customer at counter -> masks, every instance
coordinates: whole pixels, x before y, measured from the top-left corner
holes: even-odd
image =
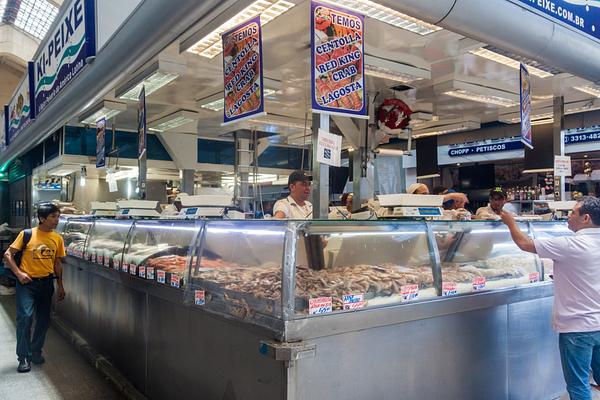
[[[454,200],[462,204],[462,207],[469,202],[467,197],[464,193],[454,192],[450,193],[446,190],[446,194],[440,194],[444,196],[444,202],[451,201],[449,200]],[[407,189],[407,193],[409,194],[426,195],[430,194],[428,186],[422,183],[415,183],[410,185]]]
[[[592,400],[589,378],[590,369],[596,382],[600,383],[600,260],[600,199],[586,196],[576,204],[568,218],[568,227],[576,234],[572,236],[555,237],[547,239],[532,239],[520,230],[512,214],[502,211],[501,216],[504,223],[508,226],[512,239],[520,249],[554,261],[554,288],[553,329],[559,333],[559,347],[564,377],[571,400]]]
[[[288,186],[291,194],[286,198],[277,201],[273,208],[273,217],[276,219],[311,219],[313,211],[313,205],[307,200],[310,196],[311,192],[312,177],[305,174],[304,171],[293,171],[288,178]]]
[[[500,220],[503,210],[513,214],[510,210],[505,210],[505,206],[507,203],[507,195],[505,191],[500,187],[496,187],[490,191],[489,198],[489,204],[485,207],[481,207],[477,209],[475,219],[484,220]]]

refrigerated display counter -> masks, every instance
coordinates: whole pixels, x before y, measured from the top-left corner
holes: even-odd
[[[63,233],[70,254],[65,263],[65,285],[67,292],[78,292],[57,306],[57,313],[121,370],[142,393],[151,398],[171,398],[191,393],[203,393],[203,398],[285,399],[372,398],[424,398],[549,399],[563,392],[556,336],[551,330],[552,286],[544,270],[548,263],[518,249],[503,223],[486,221],[361,221],[149,220],[129,221],[70,219]],[[521,229],[536,237],[568,234],[564,222],[521,222]]]

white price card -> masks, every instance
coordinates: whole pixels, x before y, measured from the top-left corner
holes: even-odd
[[[160,283],[165,284],[166,280],[166,272],[162,270],[158,270],[156,271],[157,277],[157,281]]]
[[[150,280],[154,280],[155,273],[154,272],[154,267],[146,267],[146,278]]]
[[[351,294],[347,295],[343,295],[343,309],[346,310],[355,310],[357,309],[364,308],[366,303],[364,298],[364,294]]]
[[[477,277],[472,280],[472,287],[474,291],[478,291],[483,290],[486,286],[486,281],[485,277]]]
[[[201,290],[195,290],[194,293],[194,301],[195,305],[201,306],[205,305],[206,300],[205,297],[205,291]]]
[[[138,276],[142,278],[146,278],[146,267],[141,265],[139,266],[138,267]]]
[[[129,271],[129,264],[127,263],[123,263],[122,266],[121,270],[126,273]]]
[[[416,284],[410,284],[408,285],[404,285],[400,287],[401,301],[404,302],[412,301],[418,299],[419,291],[419,286]]]
[[[539,282],[540,278],[540,273],[538,272],[531,272],[533,273],[529,273],[529,282],[531,283],[535,283]]]
[[[564,177],[572,175],[571,166],[571,156],[563,156],[555,155],[554,160],[554,175],[557,176],[564,176]]]
[[[130,264],[129,267],[129,271],[130,275],[131,275],[135,276],[137,273],[137,266],[134,264]]]
[[[442,285],[442,296],[449,296],[456,295],[458,294],[457,283],[455,282],[443,282]]]
[[[332,297],[320,297],[318,298],[313,298],[309,299],[309,315],[316,315],[328,313],[332,313]]]
[[[171,274],[170,279],[170,284],[172,287],[179,288],[180,286],[180,279],[179,275],[175,274]]]

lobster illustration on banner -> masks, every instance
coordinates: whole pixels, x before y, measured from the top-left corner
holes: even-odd
[[[400,133],[403,129],[407,128],[410,121],[410,116],[412,115],[412,111],[408,105],[403,101],[399,99],[385,99],[379,107],[377,114],[379,129],[389,135],[395,135]]]

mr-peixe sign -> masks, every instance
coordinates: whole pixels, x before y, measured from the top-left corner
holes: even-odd
[[[62,90],[80,73],[86,62],[86,58],[94,56],[96,52],[95,29],[95,5],[93,0],[73,0],[70,6],[61,17],[60,23],[47,37],[41,51],[34,61],[34,83],[35,115],[42,113]]]

